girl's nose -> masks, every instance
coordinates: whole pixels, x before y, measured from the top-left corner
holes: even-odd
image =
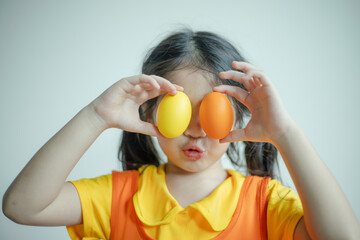
[[[205,137],[206,135],[206,134],[201,127],[200,120],[199,121],[199,116],[198,112],[195,112],[196,113],[194,114],[192,114],[191,119],[189,125],[186,130],[185,129],[184,135],[188,137],[197,138]]]

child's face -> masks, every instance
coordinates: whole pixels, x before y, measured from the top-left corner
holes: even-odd
[[[187,172],[199,172],[216,165],[221,166],[220,158],[225,153],[229,146],[229,143],[220,144],[218,140],[212,139],[206,136],[200,125],[199,114],[199,110],[201,102],[206,94],[210,93],[215,85],[215,82],[208,77],[202,70],[195,71],[191,69],[180,69],[182,70],[175,71],[165,77],[173,83],[184,87],[184,93],[186,93],[190,100],[192,105],[192,115],[190,123],[188,127],[183,134],[176,138],[171,138],[159,137],[158,140],[161,148],[168,158],[168,162],[178,168]]]

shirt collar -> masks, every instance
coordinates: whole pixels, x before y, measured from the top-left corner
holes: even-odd
[[[158,167],[151,165],[144,166],[139,169],[140,173],[138,184],[138,192],[134,195],[133,200],[136,213],[143,224],[150,226],[156,226],[170,223],[178,213],[187,210],[180,206],[174,198],[169,192],[166,185],[164,164]],[[227,170],[229,177],[222,183],[207,197],[199,201],[188,206],[187,208],[192,208],[205,218],[214,231],[222,231],[228,226],[235,211],[239,198],[241,186],[245,178],[244,176],[237,172],[232,170]]]

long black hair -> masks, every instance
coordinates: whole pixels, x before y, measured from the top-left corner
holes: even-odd
[[[184,29],[171,34],[148,52],[144,60],[142,67],[142,73],[149,75],[157,75],[163,77],[171,72],[180,68],[185,68],[200,69],[210,73],[219,84],[224,84],[236,86],[245,89],[243,85],[234,81],[221,79],[218,76],[219,72],[232,69],[231,65],[233,61],[247,61],[229,41],[219,35],[209,32],[201,31],[195,32],[190,29]],[[159,166],[160,160],[158,152],[150,136],[138,133],[123,131],[118,157],[122,164],[124,170],[130,170],[137,169],[142,166],[148,164]],[[245,151],[246,167],[249,174],[253,175],[274,177],[274,166],[277,166],[277,150],[272,144],[259,142],[244,142],[245,146]],[[240,143],[230,143],[229,147],[226,153],[229,159],[236,168],[241,168],[245,165],[241,160],[241,156]],[[244,127],[244,122],[246,117],[250,116],[250,111],[242,104],[231,96],[230,99],[236,111],[236,118],[240,128]],[[140,119],[146,121],[155,110],[156,106],[157,98],[153,98],[144,103],[139,109]]]

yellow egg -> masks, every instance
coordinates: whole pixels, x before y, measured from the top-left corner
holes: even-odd
[[[159,105],[157,112],[157,126],[159,130],[162,135],[168,138],[175,138],[181,135],[185,131],[188,126],[190,122],[192,109],[191,108],[191,103],[188,97],[185,93],[178,91],[177,95],[171,95],[167,94],[162,100]]]

